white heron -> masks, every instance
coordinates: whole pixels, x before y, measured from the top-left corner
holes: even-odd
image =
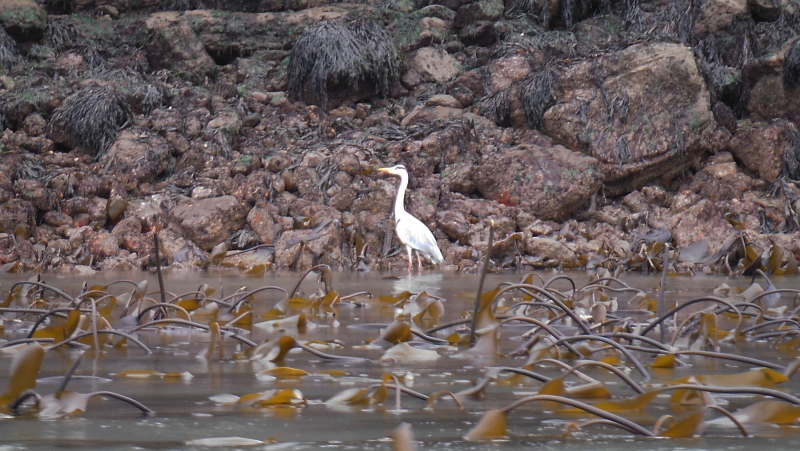
[[[444,259],[435,239],[432,233],[425,224],[404,209],[404,197],[408,182],[408,174],[404,164],[386,168],[379,168],[378,171],[400,177],[401,181],[395,201],[394,212],[396,227],[396,231],[398,238],[408,251],[409,271],[412,267],[412,250],[416,251],[419,268],[422,267],[420,254],[424,255],[435,264],[442,263]]]

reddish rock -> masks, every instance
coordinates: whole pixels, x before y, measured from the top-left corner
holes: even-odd
[[[200,248],[209,252],[213,247],[227,239],[230,234],[244,226],[246,222],[247,209],[239,200],[232,196],[219,197],[187,201],[176,206],[170,213],[171,224]]]

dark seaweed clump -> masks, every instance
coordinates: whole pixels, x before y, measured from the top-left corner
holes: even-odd
[[[21,59],[15,42],[8,34],[3,27],[0,27],[0,68],[8,69],[18,62]]]
[[[388,92],[390,83],[400,77],[400,55],[392,39],[380,24],[366,17],[355,15],[348,15],[341,19],[322,21],[307,28],[299,37],[291,52],[288,77],[289,95],[292,100],[302,100],[305,92],[310,102],[327,109],[328,99],[327,85],[343,84],[358,91],[359,84],[366,81],[373,84],[378,95],[385,96]]]
[[[800,38],[794,42],[786,53],[783,66],[783,85],[786,90],[794,90],[800,83]]]
[[[55,110],[49,126],[48,135],[63,134],[73,140],[79,145],[90,150],[98,157],[107,151],[116,139],[121,129],[125,127],[132,118],[132,114],[124,97],[112,85],[101,85],[93,83],[86,86],[65,100],[63,104]]]

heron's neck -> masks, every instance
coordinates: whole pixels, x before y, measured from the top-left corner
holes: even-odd
[[[395,201],[394,211],[395,213],[395,220],[401,217],[404,212],[404,198],[405,192],[407,188],[408,182],[408,177],[405,175],[401,175],[401,181]]]

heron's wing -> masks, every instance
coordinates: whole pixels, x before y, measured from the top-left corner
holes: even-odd
[[[440,263],[444,260],[433,235],[426,225],[410,214],[407,213],[396,220],[396,229],[398,237],[402,243],[412,248],[425,255],[435,263]]]

